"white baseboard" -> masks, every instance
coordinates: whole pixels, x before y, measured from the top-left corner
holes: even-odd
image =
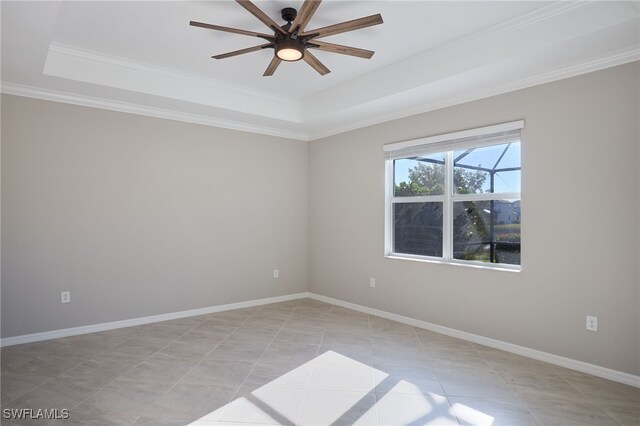
[[[431,323],[376,309],[308,292],[302,292],[293,294],[189,310],[111,322],[31,334],[11,337],[0,339],[0,347],[4,347],[21,344],[109,330],[170,320],[238,309],[306,298],[310,298],[342,307],[395,321],[442,334],[538,360],[640,388],[640,376],[630,374],[518,345],[454,329]]]
[[[77,327],[30,334],[4,338],[0,339],[0,347],[4,347],[71,336],[103,331],[170,320],[220,312],[287,301],[310,297],[307,292],[299,293],[241,302],[182,311],[130,319]]]
[[[514,344],[450,328],[388,312],[308,292],[308,297],[320,301],[387,319],[457,338],[545,362],[596,376],[640,388],[640,376],[635,375],[576,360]]]

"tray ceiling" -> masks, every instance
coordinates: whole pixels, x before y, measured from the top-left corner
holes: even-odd
[[[320,27],[377,13],[382,13],[385,24],[325,38],[329,41],[377,51],[371,60],[313,51],[332,72],[322,77],[303,62],[283,63],[273,77],[261,77],[274,52],[269,49],[219,61],[211,59],[211,55],[261,44],[254,38],[190,27],[187,22],[194,20],[267,33],[265,26],[233,1],[193,2],[126,2],[71,1],[67,2],[2,2],[2,92],[306,140],[315,139],[388,120],[638,60],[640,56],[640,23],[638,2],[519,2],[346,1],[324,0],[307,28]],[[278,22],[281,8],[301,7],[302,1],[258,1],[254,2]]]

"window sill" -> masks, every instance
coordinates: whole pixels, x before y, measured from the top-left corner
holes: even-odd
[[[435,264],[450,265],[469,268],[490,270],[499,271],[518,273],[522,270],[521,266],[513,265],[515,266],[510,266],[502,264],[489,264],[465,262],[449,261],[438,258],[433,258],[422,256],[394,253],[385,255],[385,258],[397,260],[404,260]]]

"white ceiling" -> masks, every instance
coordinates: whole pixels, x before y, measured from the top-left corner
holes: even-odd
[[[324,0],[307,27],[312,29],[381,12],[385,24],[325,38],[329,41],[377,51],[371,60],[317,51],[315,55],[333,72],[322,77],[304,62],[282,63],[273,77],[261,77],[274,52],[270,49],[222,60],[211,60],[211,55],[260,44],[260,39],[188,26],[190,20],[269,33],[269,29],[234,1],[180,2],[158,1],[62,1],[33,2],[1,1],[2,92],[306,140],[314,139],[367,125],[580,74],[640,59],[640,9],[637,1],[615,2],[560,2],[356,1]],[[302,0],[255,1],[263,11],[279,22],[280,10],[285,7],[300,8]]]

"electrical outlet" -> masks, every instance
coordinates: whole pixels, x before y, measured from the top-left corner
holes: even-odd
[[[70,303],[70,291],[64,291],[62,292],[61,293],[61,303]]]
[[[596,332],[597,330],[598,325],[596,316],[586,316],[586,328],[587,330]]]
[[[279,279],[279,271],[278,269],[274,269],[273,272],[273,278],[277,279],[278,277]]]
[[[371,277],[369,283],[371,288],[375,288],[376,284],[376,282],[375,278]]]

